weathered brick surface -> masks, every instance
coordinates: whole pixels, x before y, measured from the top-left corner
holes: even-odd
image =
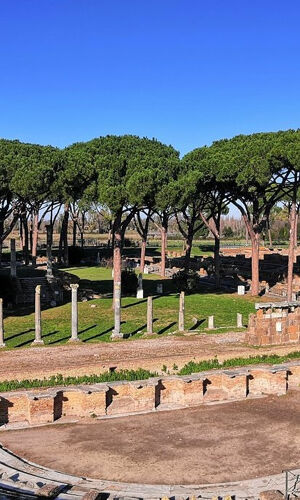
[[[54,420],[54,394],[42,394],[44,395],[29,396],[28,401],[28,420],[30,424],[39,424],[52,423]]]
[[[107,396],[107,414],[110,415],[120,414],[153,410],[155,407],[155,385],[149,381],[143,381],[139,382],[125,382],[115,383],[109,390]]]
[[[249,394],[253,395],[274,394],[281,395],[286,394],[287,388],[287,370],[277,371],[279,372],[275,372],[261,368],[263,369],[251,369],[249,377]]]
[[[246,334],[246,343],[254,345],[270,345],[292,343],[300,343],[300,307],[291,307],[282,309],[274,307],[269,309],[259,309],[256,314],[249,314],[248,330]]]
[[[81,386],[69,388],[53,388],[39,391],[35,390],[4,393],[0,394],[0,425],[16,422],[27,422],[34,425],[50,423],[64,416],[78,417],[105,416],[144,412],[173,407],[195,406],[208,402],[242,399],[248,396],[258,396],[271,394],[282,395],[290,388],[300,387],[300,361],[294,361],[283,365],[273,366],[247,367],[229,370],[213,370],[187,376],[175,376],[130,382],[115,382],[108,384],[96,384],[92,386]]]

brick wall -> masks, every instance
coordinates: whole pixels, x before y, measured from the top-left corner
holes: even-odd
[[[106,384],[96,384],[89,386],[66,387],[37,390],[26,390],[10,392],[0,394],[0,425],[18,422],[32,425],[47,424],[64,417],[99,417],[121,415],[192,406],[197,406],[208,402],[221,401],[240,400],[249,396],[258,397],[262,395],[274,394],[281,395],[286,393],[289,388],[300,387],[300,361],[295,361],[285,365],[271,366],[253,366],[230,370],[213,370],[187,376],[174,376],[130,382],[117,382]]]
[[[286,308],[272,307],[265,309],[259,309],[256,314],[249,314],[249,321],[248,330],[246,334],[246,343],[254,345],[275,345],[290,343],[300,343],[300,308],[291,306]]]

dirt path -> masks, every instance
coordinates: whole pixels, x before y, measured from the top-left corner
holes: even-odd
[[[262,398],[224,404],[218,404],[196,408],[157,413],[68,425],[58,425],[22,430],[0,432],[0,442],[17,454],[33,462],[62,471],[78,475],[117,481],[150,483],[155,484],[193,484],[232,481],[258,477],[281,472],[285,468],[292,468],[300,464],[300,439],[299,432],[300,406],[300,392],[291,392],[287,396]]]
[[[297,345],[270,347],[260,349],[248,347],[243,344],[244,333],[227,333],[225,334],[203,334],[194,336],[178,337],[166,337],[109,343],[66,345],[45,348],[41,347],[4,351],[0,353],[0,381],[6,380],[32,378],[41,378],[55,374],[72,375],[97,374],[114,367],[118,369],[134,369],[141,368],[160,371],[164,364],[171,370],[175,362],[179,369],[190,360],[212,359],[216,354],[220,360],[240,356],[245,357],[252,355],[267,353],[285,354],[298,349]]]

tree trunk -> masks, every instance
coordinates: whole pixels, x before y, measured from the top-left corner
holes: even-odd
[[[114,278],[113,287],[113,295],[114,317],[114,328],[112,336],[114,338],[118,338],[122,337],[121,330],[121,283],[122,261],[122,257],[121,253],[122,245],[122,233],[120,225],[114,230],[114,238],[113,261]]]
[[[214,252],[215,275],[216,289],[218,290],[220,287],[220,238],[215,235],[214,237],[215,241]]]
[[[23,249],[22,247],[23,253],[23,257],[25,262],[25,266],[29,264],[29,236],[28,225],[26,216],[26,212],[23,212],[21,216],[22,217],[23,235]]]
[[[74,218],[73,223],[73,237],[72,246],[75,247],[76,245],[77,228],[76,220]]]
[[[297,211],[296,210],[295,225],[295,235],[294,248],[297,249],[298,235],[298,225],[299,215]]]
[[[38,236],[38,210],[35,209],[33,215],[32,237],[32,264],[34,268],[36,265],[37,252]]]
[[[0,222],[0,265],[2,261],[3,240],[4,228],[4,221],[1,217]]]
[[[142,237],[141,248],[140,265],[140,272],[143,273],[144,273],[145,262],[146,248],[147,242],[147,238]]]
[[[271,248],[273,247],[272,238],[271,231],[270,227],[268,227],[268,231],[269,247]]]
[[[64,206],[64,214],[61,229],[60,239],[59,243],[58,260],[60,264],[62,262],[62,258],[64,255],[64,265],[68,265],[69,262],[68,257],[68,229],[69,209],[69,205],[67,202]]]
[[[297,202],[293,201],[291,206],[290,217],[290,232],[289,247],[288,268],[287,291],[287,300],[292,302],[293,288],[293,275],[294,257],[295,243],[296,221],[297,217],[296,216],[296,203]]]
[[[259,252],[260,234],[253,231],[253,234],[249,235],[251,236],[252,252],[252,283],[251,292],[252,296],[258,296],[259,294]]]
[[[81,237],[81,248],[85,247],[84,246],[84,232],[85,216],[83,212],[82,214],[82,222],[80,231]]]
[[[161,277],[165,277],[165,272],[166,258],[167,238],[167,231],[166,227],[162,227],[161,230]]]
[[[190,268],[191,253],[193,240],[193,235],[189,234],[188,234],[186,239],[185,240],[185,253],[184,266],[185,272],[188,272]]]
[[[223,204],[219,203],[217,213],[213,218],[215,226],[214,237],[215,241],[214,252],[215,276],[216,288],[218,290],[220,287],[220,243],[221,233],[220,229],[221,223],[221,217],[222,205]]]

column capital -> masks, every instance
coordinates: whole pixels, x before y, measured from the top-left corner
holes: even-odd
[[[37,294],[41,294],[41,285],[37,285],[35,288],[35,293]]]
[[[73,284],[70,284],[71,289],[73,290],[77,290],[79,286],[79,284],[71,283]]]

